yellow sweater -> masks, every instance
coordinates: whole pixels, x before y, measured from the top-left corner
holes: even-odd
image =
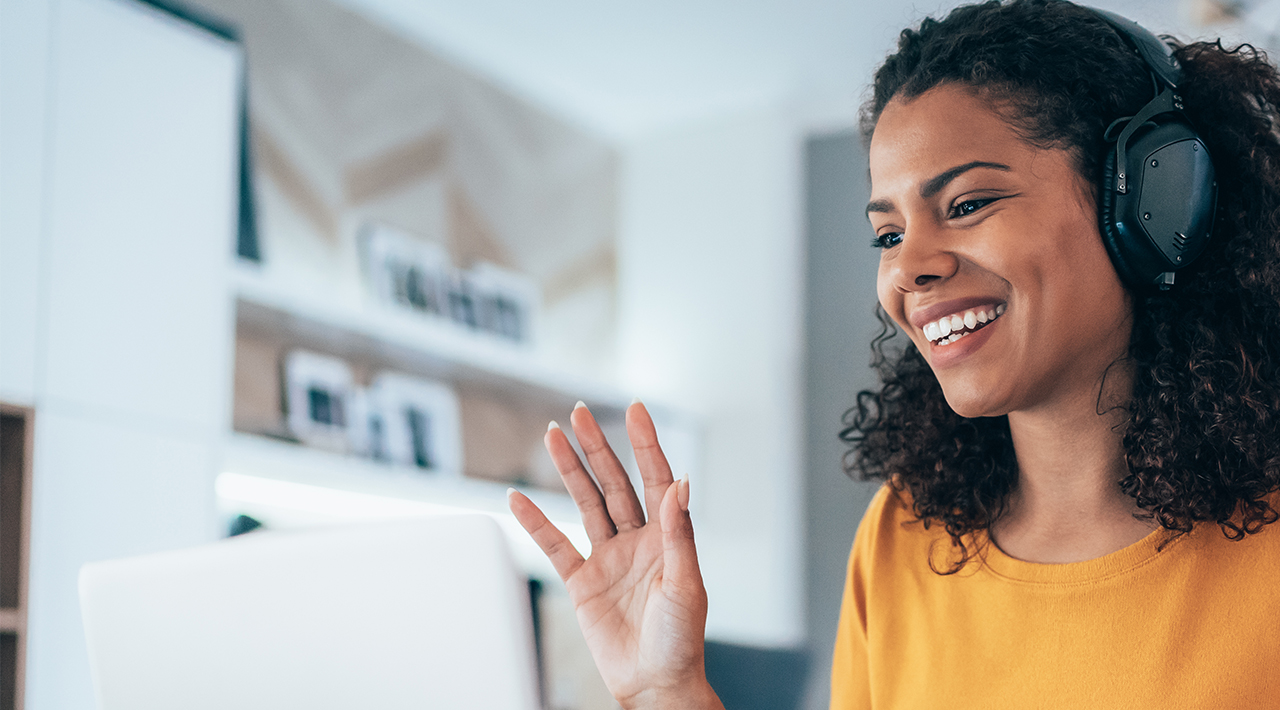
[[[1159,549],[1167,534],[1160,530],[1128,547],[1093,561],[1055,565],[1029,563],[1010,558],[993,545],[986,547],[985,562],[972,562],[955,576],[936,575],[927,565],[931,548],[937,562],[946,562],[951,543],[939,525],[926,530],[887,486],[877,494],[860,525],[851,556],[833,664],[831,709],[1000,708],[1162,708],[1280,708],[1280,522],[1238,542],[1226,539],[1216,524],[1203,525]],[[1271,504],[1280,510],[1280,495]]]

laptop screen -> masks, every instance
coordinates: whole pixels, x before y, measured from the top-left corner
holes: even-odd
[[[356,524],[302,532],[256,533],[192,549],[86,565],[80,575],[81,602],[96,691],[103,710],[336,708],[483,708],[533,710],[538,707],[537,671],[527,583],[512,562],[503,534],[491,518],[481,515],[446,515],[392,523]]]

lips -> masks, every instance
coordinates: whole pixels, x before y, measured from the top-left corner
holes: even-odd
[[[929,342],[927,349],[929,362],[934,369],[947,368],[965,360],[984,345],[992,331],[987,328],[1004,315],[1008,306],[1007,301],[996,295],[988,294],[953,299],[916,307],[907,314],[908,323]]]

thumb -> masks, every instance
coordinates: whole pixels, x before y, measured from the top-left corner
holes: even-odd
[[[688,511],[688,482],[686,478],[674,482],[668,487],[661,501],[659,518],[662,532],[664,552],[663,586],[665,592],[683,596],[704,594],[703,583],[698,564],[692,524]]]

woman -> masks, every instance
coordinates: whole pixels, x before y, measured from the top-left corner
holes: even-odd
[[[1166,113],[1127,124],[1167,88],[1134,34],[1094,11],[1059,0],[1014,0],[967,6],[906,32],[876,76],[873,97],[864,112],[873,188],[868,213],[881,254],[877,290],[887,331],[873,346],[884,387],[861,395],[842,436],[853,445],[851,470],[887,481],[862,520],[853,548],[833,668],[832,707],[1280,707],[1280,469],[1280,74],[1256,51],[1202,43],[1174,47],[1181,69]],[[512,494],[512,509],[564,577],[605,682],[624,707],[719,708],[702,669],[702,633],[706,607],[687,510],[688,485],[672,481],[644,407],[632,405],[627,423],[655,521],[644,522],[635,494],[585,407],[571,416],[599,489],[554,425],[546,442],[594,541],[591,559],[583,560],[526,498]],[[1134,277],[1134,266],[1107,246],[1125,235],[1114,223],[1126,162],[1108,163],[1117,145],[1151,132],[1154,124],[1183,124],[1213,158],[1206,183],[1191,198],[1202,201],[1208,241],[1186,268]],[[899,329],[909,339],[899,354],[885,355],[884,343]]]

